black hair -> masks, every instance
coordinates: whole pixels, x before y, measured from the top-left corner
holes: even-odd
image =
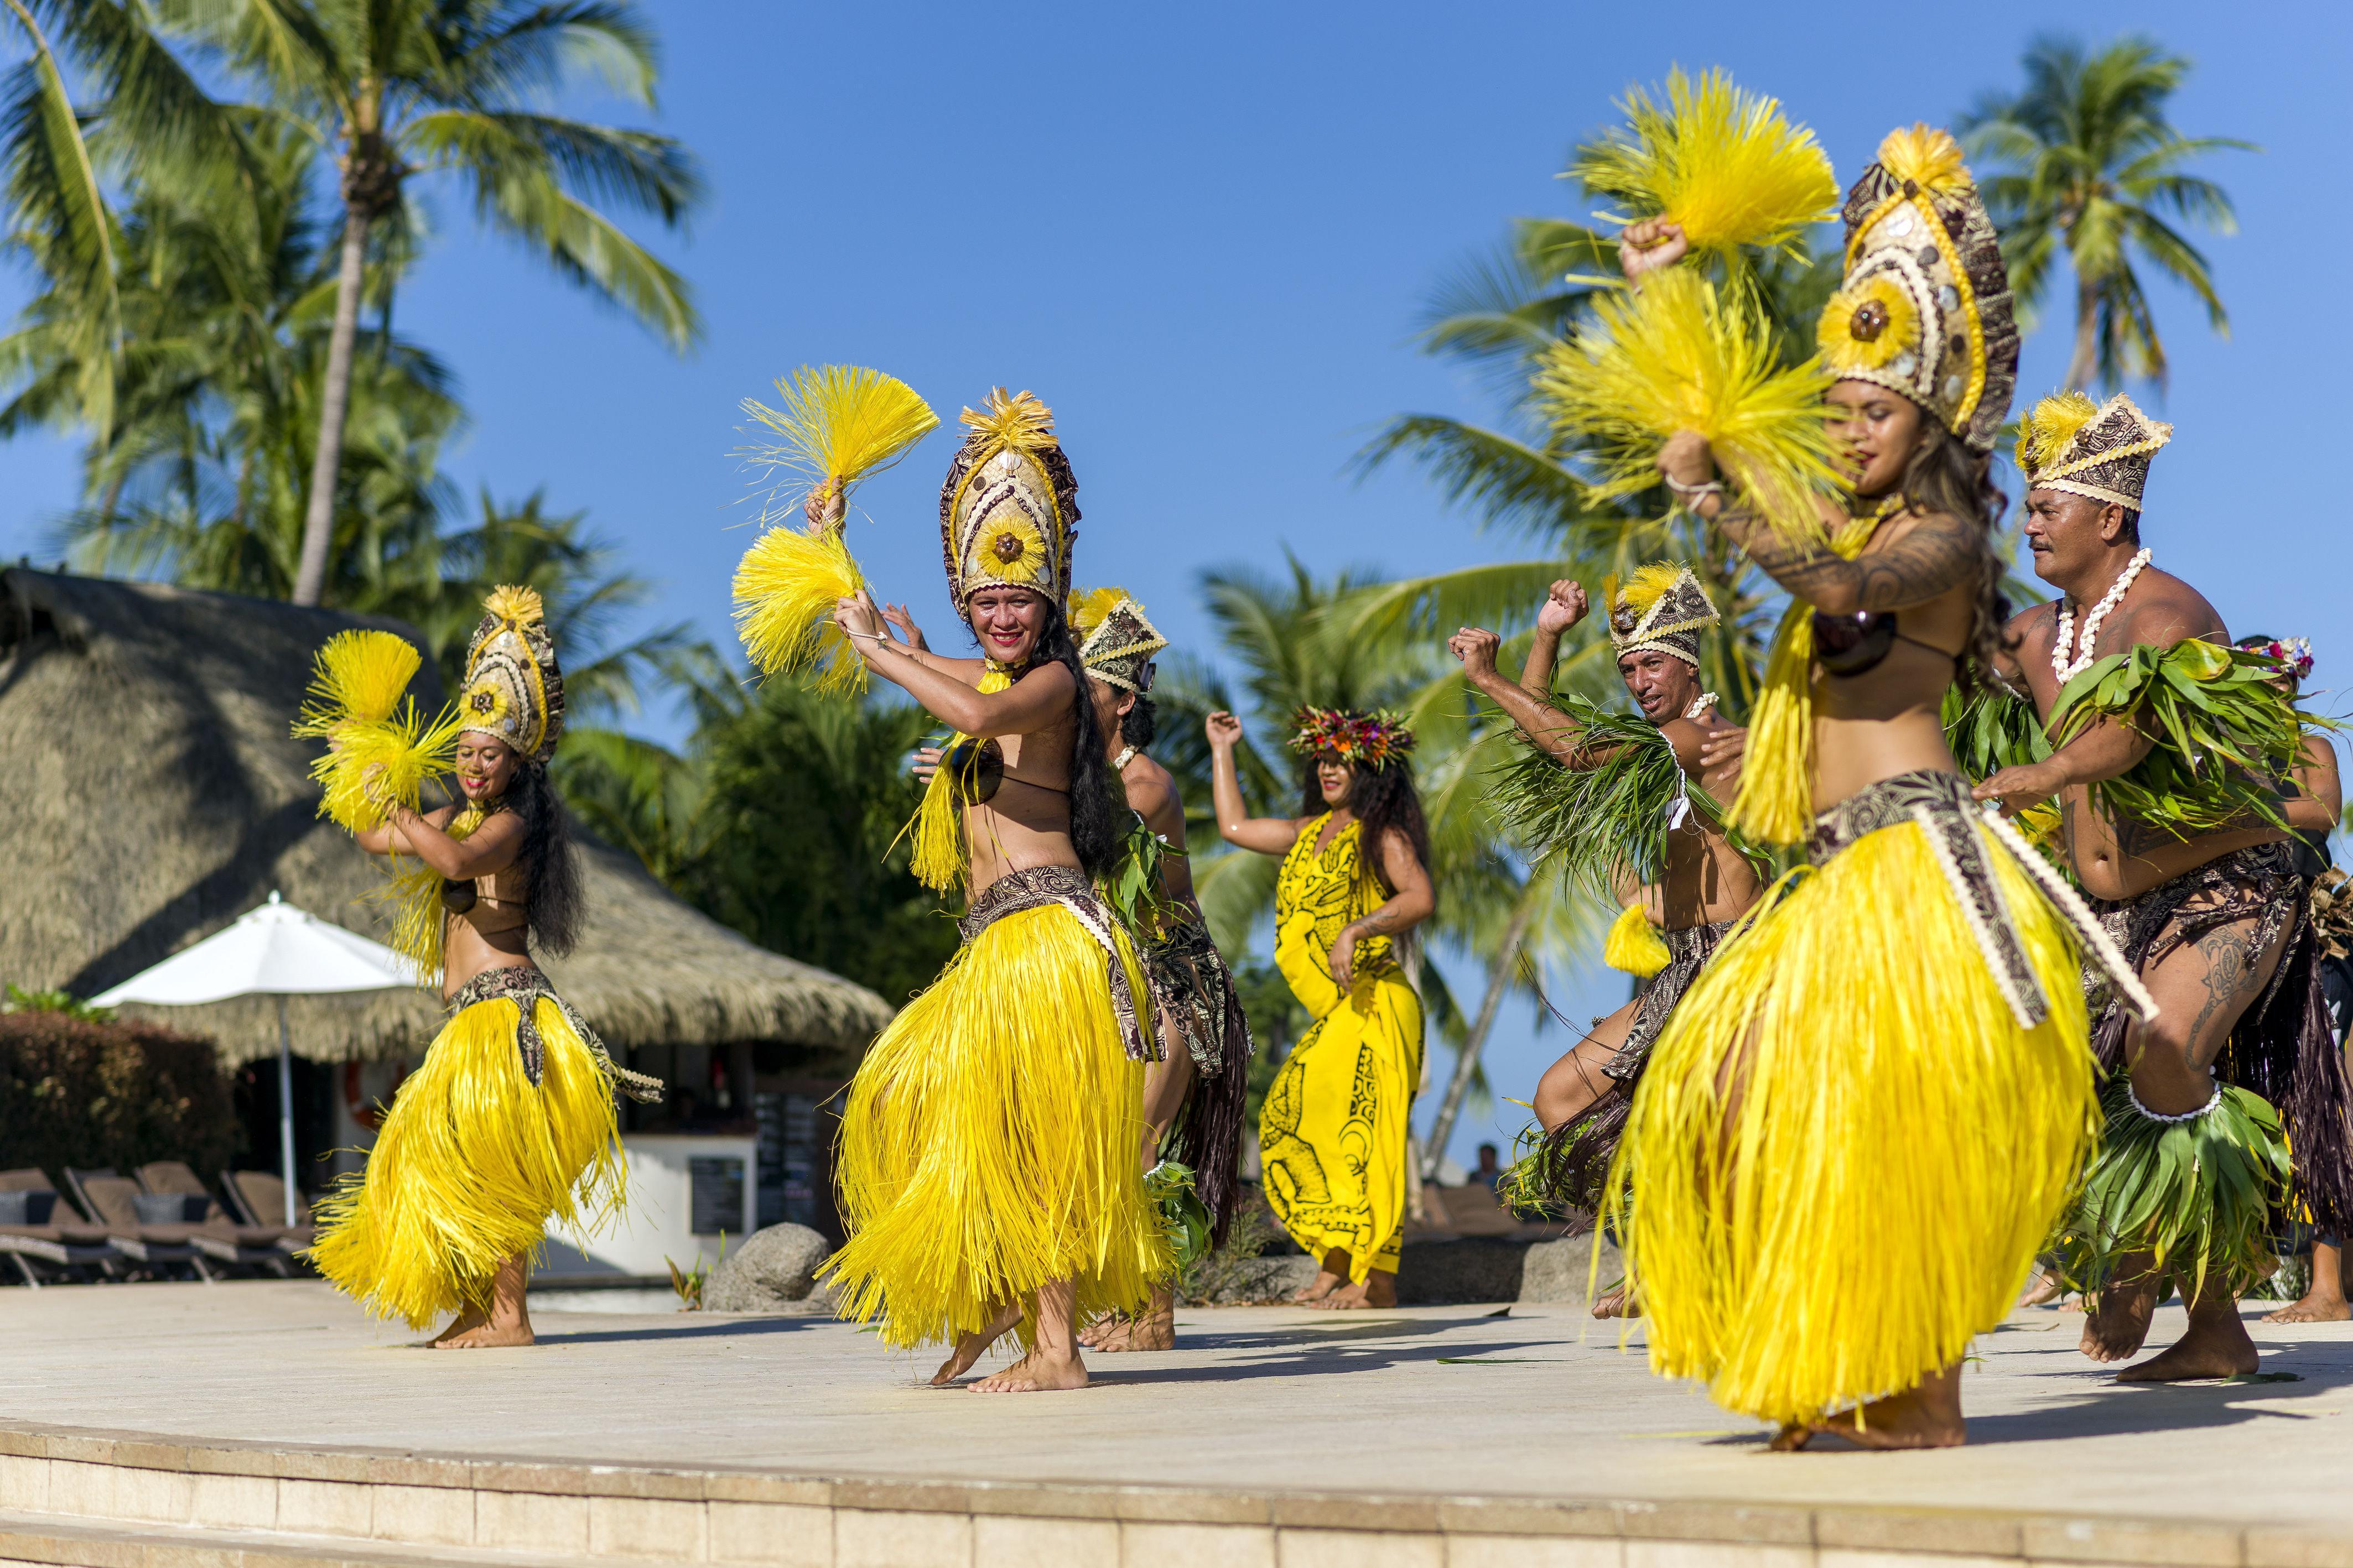
[[[1120,716],[1119,727],[1122,742],[1141,751],[1148,748],[1156,735],[1156,713],[1153,703],[1148,696],[1138,693],[1126,711]]]
[[[1401,759],[1377,769],[1355,763],[1345,803],[1359,820],[1358,853],[1360,868],[1384,887],[1389,886],[1381,863],[1380,846],[1390,830],[1403,833],[1418,861],[1427,869],[1431,858],[1426,820],[1409,763]],[[1317,772],[1318,757],[1311,754],[1303,761],[1301,816],[1314,817],[1334,808],[1324,802]]]
[[[1899,492],[1907,509],[1923,513],[1943,513],[1976,525],[1980,543],[1979,579],[1968,646],[1959,664],[1957,682],[1968,695],[1983,683],[1979,672],[1992,669],[2010,607],[2001,588],[2006,568],[1992,546],[1993,534],[2008,499],[1990,479],[1991,455],[1976,452],[1953,435],[1942,420],[1922,407],[1919,440],[1905,468]]]
[[[542,763],[522,760],[505,796],[505,805],[522,821],[524,833],[516,860],[522,873],[528,942],[538,951],[560,957],[573,951],[584,921],[584,890],[577,852],[570,838],[566,814]]]

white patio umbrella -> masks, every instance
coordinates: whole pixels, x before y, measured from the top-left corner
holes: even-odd
[[[288,904],[273,890],[266,901],[220,931],[92,999],[100,1006],[132,1002],[166,1005],[200,1005],[248,994],[275,994],[280,1035],[279,1064],[281,1161],[288,1226],[297,1223],[290,1082],[290,1040],[284,999],[289,994],[347,993],[407,987],[417,984],[412,964],[397,952]]]

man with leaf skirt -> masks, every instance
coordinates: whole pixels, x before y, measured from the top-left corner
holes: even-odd
[[[1669,1016],[1725,937],[1762,894],[1761,862],[1727,836],[1718,804],[1736,782],[1745,731],[1723,720],[1700,678],[1700,637],[1720,616],[1694,574],[1675,562],[1644,565],[1622,589],[1613,578],[1603,587],[1618,672],[1639,714],[1611,713],[1577,696],[1555,696],[1551,687],[1561,638],[1588,613],[1585,589],[1570,579],[1553,583],[1518,686],[1496,670],[1497,634],[1466,626],[1449,642],[1471,683],[1514,721],[1523,754],[1505,775],[1501,796],[1507,819],[1543,872],[1556,868],[1575,886],[1622,908],[1604,946],[1607,963],[1638,977],[1638,995],[1604,1018],[1542,1076],[1534,1101],[1542,1134],[1498,1187],[1515,1205],[1600,1210],[1606,1177],[1643,1066]],[[1596,1300],[1596,1317],[1617,1317],[1635,1310],[1623,1282]]]
[[[2043,400],[2024,423],[2017,456],[2028,485],[2024,530],[2038,574],[2063,595],[2012,619],[1997,660],[2000,675],[2033,701],[1976,725],[1972,761],[1989,775],[1974,793],[2042,828],[2158,1005],[2153,1016],[2134,1019],[2113,995],[2094,994],[2094,1047],[2108,1074],[2101,1150],[2057,1241],[2064,1273],[2092,1301],[2081,1348],[2102,1363],[2137,1355],[2168,1282],[2182,1290],[2190,1326],[2173,1348],[2119,1374],[2126,1381],[2170,1381],[2253,1373],[2258,1354],[2236,1311],[2235,1297],[2272,1266],[2267,1237],[2292,1196],[2327,1230],[2340,1231],[2353,1194],[2343,1070],[2331,1041],[2308,930],[2307,898],[2280,791],[2303,759],[2304,723],[2269,654],[2232,648],[2221,617],[2193,587],[2152,565],[2139,530],[2148,465],[2172,432],[2120,395],[2102,406],[2069,391]]]

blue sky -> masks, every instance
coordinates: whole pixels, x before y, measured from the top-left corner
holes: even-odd
[[[1451,264],[1499,237],[1514,215],[1583,216],[1587,205],[1556,175],[1571,143],[1609,121],[1612,97],[1674,64],[1725,67],[1815,128],[1845,181],[1894,124],[1948,119],[1986,89],[2015,86],[2019,54],[2053,10],[2025,4],[1803,11],[1731,5],[1610,7],[1534,4],[995,7],[702,1],[653,8],[668,51],[659,124],[704,158],[715,198],[687,240],[657,242],[694,283],[710,336],[683,359],[476,229],[455,195],[438,204],[445,240],[400,303],[401,326],[455,364],[475,427],[448,467],[461,484],[582,509],[661,590],[648,616],[727,637],[727,574],[748,538],[736,405],[801,363],[871,363],[904,378],[948,416],[997,384],[1036,389],[1053,407],[1082,485],[1081,579],[1129,585],[1178,645],[1207,652],[1193,577],[1205,565],[1280,567],[1285,545],[1323,571],[1357,563],[1403,574],[1520,553],[1449,514],[1409,469],[1353,481],[1347,460],[1386,417],[1406,410],[1491,416],[1483,388],[1412,347],[1419,304]],[[2243,13],[2163,3],[2133,9],[2134,25],[2198,63],[2174,110],[2185,132],[2241,136],[2267,149],[2211,161],[2239,203],[2241,235],[2204,240],[2233,320],[2227,342],[2170,290],[2158,304],[2175,369],[2170,395],[2147,405],[2180,428],[2152,477],[2145,533],[2162,565],[2202,586],[2234,628],[2312,636],[2324,687],[2349,667],[2337,630],[2348,553],[2336,494],[2353,336],[2338,282],[2348,243],[2341,113],[2353,92],[2353,27],[2345,6],[2274,6]],[[953,441],[944,432],[865,489],[852,542],[879,586],[935,628],[948,620],[937,557],[934,488]],[[50,520],[75,499],[71,445],[38,437],[1,448],[0,559],[46,558]],[[1500,1025],[1489,1062],[1499,1089],[1523,1098],[1563,1041],[1519,1015]],[[2030,339],[2022,391],[2047,390],[2064,365],[2063,321]],[[1554,1000],[1571,1017],[1605,1007],[1622,982],[1559,980]],[[1458,1149],[1518,1125],[1509,1105],[1457,1138]],[[14,276],[0,279],[0,311],[23,299]]]

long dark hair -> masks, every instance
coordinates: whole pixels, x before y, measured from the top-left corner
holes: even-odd
[[[1977,525],[1980,539],[1979,578],[1968,646],[1958,666],[1957,680],[1966,695],[1981,685],[1980,671],[1992,669],[2010,608],[2001,589],[2005,567],[1993,547],[1993,535],[2008,500],[1990,477],[1991,455],[1977,453],[1953,436],[1941,419],[1922,408],[1919,440],[1906,466],[1899,491],[1907,508],[1917,512],[1946,514]]]
[[[585,917],[583,885],[577,852],[570,839],[565,812],[543,764],[527,761],[521,763],[505,796],[505,806],[521,819],[525,832],[517,859],[523,877],[528,943],[539,951],[559,957],[569,953],[575,945]]]
[[[1142,751],[1149,747],[1156,734],[1156,712],[1150,697],[1138,693],[1128,710],[1119,717],[1119,730],[1123,743]]]
[[[1391,829],[1403,833],[1418,861],[1427,869],[1431,860],[1427,823],[1409,764],[1398,760],[1377,769],[1353,763],[1349,789],[1344,804],[1353,810],[1360,825],[1357,846],[1360,868],[1385,888],[1390,887],[1381,863],[1380,844]],[[1314,817],[1334,808],[1324,800],[1315,755],[1305,757],[1302,770],[1302,816]]]

